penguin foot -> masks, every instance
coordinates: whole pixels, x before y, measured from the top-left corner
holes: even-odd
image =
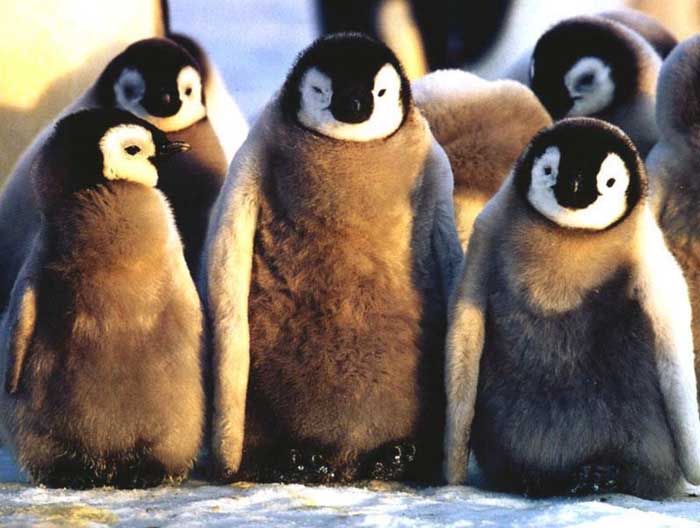
[[[279,465],[271,470],[268,480],[284,483],[321,484],[330,482],[335,479],[335,473],[322,454],[314,452],[305,452],[299,449],[293,449],[286,450]]]
[[[378,458],[371,466],[369,477],[374,480],[401,480],[406,474],[409,466],[415,461],[416,455],[416,447],[414,443],[405,443],[391,444],[380,449]]]
[[[575,473],[573,479],[573,484],[569,491],[569,495],[584,495],[602,493],[611,493],[617,491],[619,479],[619,467],[608,465],[586,465],[579,468]]]

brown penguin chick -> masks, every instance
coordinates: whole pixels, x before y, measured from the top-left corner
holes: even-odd
[[[158,177],[157,166],[162,157],[183,150],[187,144],[169,142],[162,131],[126,112],[112,109],[83,111],[60,120],[44,148],[50,155],[36,168],[35,179],[42,224],[14,287],[0,331],[4,387],[0,393],[0,431],[4,440],[34,482],[51,486],[88,487],[95,486],[140,487],[185,477],[198,452],[204,427],[205,406],[201,367],[203,328],[202,308],[183,256],[182,247],[167,200],[154,188]]]
[[[664,62],[659,78],[657,102],[657,118],[660,135],[659,141],[649,154],[646,161],[652,192],[653,209],[669,247],[682,267],[688,283],[693,315],[692,323],[696,373],[700,376],[700,236],[700,181],[698,177],[700,170],[700,138],[696,132],[700,123],[700,106],[696,95],[700,93],[700,37],[694,36],[680,43]]]
[[[620,129],[594,118],[568,118],[537,134],[519,159],[513,172],[476,221],[461,280],[453,298],[446,352],[446,386],[448,402],[446,437],[446,479],[453,485],[466,479],[468,454],[472,450],[486,479],[494,488],[536,496],[620,492],[651,498],[669,496],[681,490],[682,477],[695,484],[700,483],[700,432],[688,293],[681,269],[668,249],[648,206],[645,169],[630,139]]]
[[[358,478],[402,478],[428,480],[439,478],[444,407],[442,381],[446,302],[462,256],[454,223],[450,164],[412,100],[409,84],[396,57],[385,45],[359,34],[338,34],[320,39],[300,55],[278,97],[269,104],[236,157],[211,217],[200,284],[211,327],[213,378],[212,450],[220,473],[227,477],[290,481],[346,481]]]
[[[159,186],[172,203],[177,224],[182,236],[187,262],[194,274],[197,268],[210,208],[218,193],[227,169],[227,161],[218,139],[207,116],[202,72],[196,60],[182,47],[169,39],[143,39],[131,45],[111,61],[93,85],[63,112],[62,116],[87,108],[122,108],[144,119],[171,135],[172,140],[184,140],[192,145],[192,150],[166,163],[160,173]],[[53,129],[49,125],[34,141],[22,156],[0,194],[0,309],[6,304],[10,291],[39,226],[39,212],[32,190],[31,175],[32,167],[43,154],[43,147]]]
[[[535,95],[526,87],[519,83],[507,80],[487,81],[461,70],[442,70],[431,73],[411,84],[416,104],[429,123],[433,134],[445,151],[450,161],[454,178],[454,198],[455,220],[462,248],[466,249],[474,221],[486,203],[497,191],[511,170],[513,165],[524,148],[539,130],[551,124],[551,119]]]

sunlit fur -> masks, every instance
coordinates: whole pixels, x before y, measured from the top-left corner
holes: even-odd
[[[396,131],[401,124],[404,114],[401,98],[401,77],[392,65],[386,64],[375,75],[372,91],[374,103],[374,108],[370,118],[363,122],[355,124],[342,122],[335,119],[330,109],[333,92],[330,78],[317,69],[312,67],[303,75],[299,89],[301,94],[301,105],[297,116],[302,124],[327,136],[337,139],[355,141],[369,141],[386,137]]]
[[[177,77],[177,83],[179,95],[182,105],[175,115],[166,117],[151,116],[146,109],[142,106],[141,101],[146,89],[144,80],[138,70],[131,68],[124,68],[114,86],[115,99],[117,106],[129,111],[142,118],[147,120],[165,132],[171,132],[181,130],[190,126],[206,116],[207,112],[202,100],[202,80],[199,74],[193,67],[188,65],[182,68]]]
[[[158,172],[151,159],[156,150],[153,141],[152,134],[147,130],[137,125],[121,125],[107,130],[100,143],[100,147],[103,157],[103,175],[109,180],[116,180],[121,179],[136,182],[151,187],[155,187],[158,180]]]
[[[602,230],[620,219],[627,209],[626,191],[629,184],[629,174],[621,158],[611,153],[604,160],[596,177],[597,183],[596,187],[599,195],[595,201],[584,209],[572,209],[561,206],[557,201],[553,189],[558,177],[568,178],[574,175],[559,174],[560,151],[557,147],[551,146],[533,164],[531,185],[528,195],[529,201],[538,211],[551,220],[564,227]],[[545,174],[547,169],[551,174]],[[610,188],[607,182],[612,182]]]

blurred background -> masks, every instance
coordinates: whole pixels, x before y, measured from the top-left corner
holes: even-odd
[[[0,35],[4,35],[0,57],[0,182],[7,175],[18,156],[36,134],[89,85],[109,60],[133,40],[165,33],[164,20],[170,19],[170,29],[193,36],[206,48],[246,118],[251,122],[282,82],[296,55],[321,33],[342,30],[361,30],[383,39],[396,50],[412,79],[435,68],[462,67],[487,78],[494,78],[532,46],[543,31],[560,19],[582,13],[590,13],[627,5],[654,15],[681,40],[700,29],[700,0],[299,0],[98,0],[0,0]]]

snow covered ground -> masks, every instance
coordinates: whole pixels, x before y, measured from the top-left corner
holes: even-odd
[[[685,498],[664,502],[652,502],[621,495],[583,499],[530,500],[520,497],[494,493],[471,487],[447,487],[418,489],[396,484],[371,483],[358,487],[317,487],[241,484],[229,486],[213,486],[200,482],[190,482],[180,487],[162,487],[151,490],[121,491],[106,489],[88,491],[52,490],[31,486],[22,481],[8,453],[0,448],[0,526],[199,526],[206,525],[235,526],[281,525],[295,527],[336,526],[456,526],[570,526],[603,527],[700,526],[700,498]],[[197,37],[214,58],[246,116],[251,120],[281,83],[296,54],[312,41],[316,34],[313,7],[310,0],[171,0],[173,28]],[[539,18],[510,24],[529,32],[519,42],[507,44],[506,54],[513,57],[543,28],[542,14],[549,8],[553,16],[567,16],[574,10],[599,9],[619,3],[614,0],[581,0],[575,3],[556,0],[536,0]],[[522,0],[524,5],[534,6],[533,0]]]
[[[429,527],[514,526],[531,527],[554,526],[609,527],[700,527],[700,499],[690,498],[665,502],[652,502],[620,495],[583,499],[529,500],[521,497],[494,493],[471,487],[412,488],[404,485],[371,482],[359,487],[310,487],[298,485],[254,485],[243,483],[227,486],[213,486],[200,482],[190,482],[180,487],[161,487],[150,490],[125,491],[106,489],[87,491],[53,490],[23,484],[7,452],[0,449],[0,526],[127,526],[131,527],[176,526],[280,526],[309,528],[331,526],[384,527]]]

